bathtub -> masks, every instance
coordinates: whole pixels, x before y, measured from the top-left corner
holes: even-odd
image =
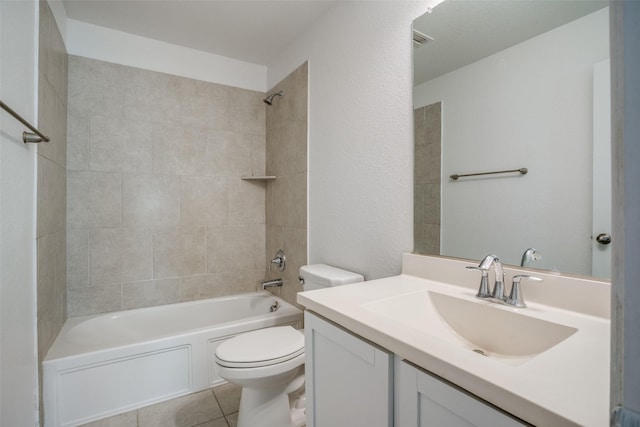
[[[257,292],[226,297],[94,315],[68,318],[43,361],[43,396],[46,427],[74,426],[205,389],[226,382],[219,377],[214,359],[217,346],[229,338],[243,332],[278,325],[302,326],[302,311],[267,292]]]

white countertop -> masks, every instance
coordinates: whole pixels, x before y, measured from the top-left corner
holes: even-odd
[[[369,340],[428,371],[432,372],[529,423],[539,426],[608,426],[609,408],[609,346],[610,324],[608,317],[608,284],[587,279],[565,278],[559,275],[535,273],[545,277],[546,287],[531,293],[533,298],[527,300],[528,308],[517,309],[475,299],[478,277],[463,272],[464,282],[456,285],[423,277],[443,275],[449,269],[456,272],[470,264],[456,260],[445,260],[443,265],[436,257],[405,255],[403,275],[343,286],[299,293],[298,302],[310,310]],[[577,332],[559,344],[519,364],[510,364],[474,353],[468,349],[429,333],[426,325],[418,325],[414,328],[366,308],[404,294],[419,293],[426,290],[452,296],[481,304],[491,304],[498,310],[516,311],[524,315],[576,328]],[[576,299],[599,298],[598,302],[586,301],[582,303],[568,302],[569,310],[561,303],[554,306],[541,303],[555,294],[563,295],[576,285],[585,290],[577,295]],[[506,269],[508,277],[521,271]],[[525,284],[524,293],[526,299],[528,289]]]

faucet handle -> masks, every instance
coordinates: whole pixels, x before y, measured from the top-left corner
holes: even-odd
[[[273,264],[277,265],[277,269],[281,272],[285,270],[286,266],[286,258],[283,251],[279,249],[276,254],[276,257],[271,260],[268,269],[270,272]]]
[[[466,269],[480,271],[482,275],[480,284],[478,292],[476,295],[477,298],[486,299],[491,298],[492,296],[489,290],[488,279],[489,268],[476,267],[474,266],[467,266]]]
[[[521,279],[527,279],[531,281],[540,282],[544,280],[540,277],[528,275],[515,275],[513,279],[512,285],[509,297],[505,300],[506,304],[514,306],[520,308],[526,308],[527,306],[522,295],[520,284]]]

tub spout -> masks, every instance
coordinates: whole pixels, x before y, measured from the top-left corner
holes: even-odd
[[[282,287],[283,283],[282,279],[278,278],[278,279],[269,280],[261,282],[262,284],[262,289],[265,290],[270,287]]]

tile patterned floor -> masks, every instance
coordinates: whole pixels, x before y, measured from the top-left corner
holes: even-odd
[[[221,386],[157,404],[86,424],[82,427],[236,427],[241,387],[231,384],[226,384]]]

